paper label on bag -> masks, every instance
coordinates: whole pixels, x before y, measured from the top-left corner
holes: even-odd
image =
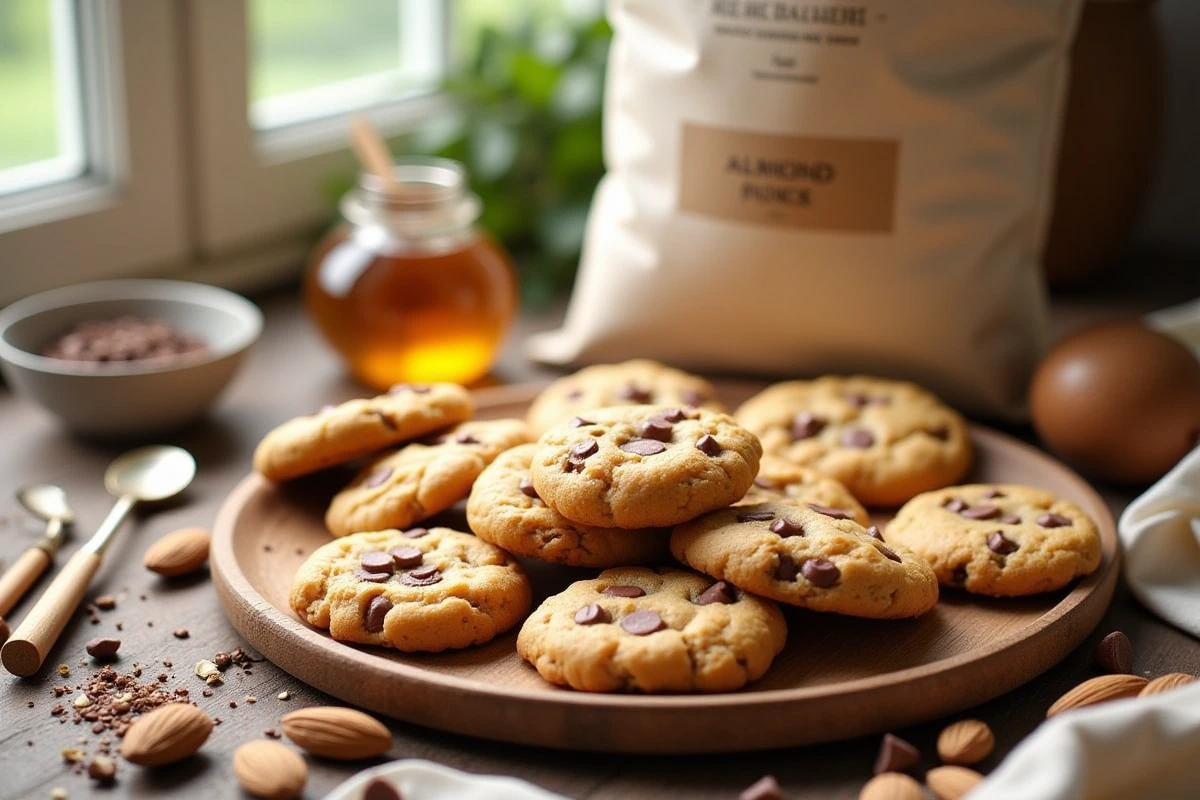
[[[776,135],[684,123],[682,136],[679,199],[680,209],[727,220],[808,229],[884,233],[893,231],[899,143],[895,140],[811,137]]]

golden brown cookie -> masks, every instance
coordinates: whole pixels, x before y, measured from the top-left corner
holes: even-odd
[[[520,419],[465,422],[425,443],[414,443],[378,457],[363,467],[350,484],[335,496],[326,513],[326,526],[336,537],[358,532],[407,527],[449,507],[469,494],[473,482],[490,462],[504,450],[531,440],[527,425]]]
[[[1017,485],[972,484],[945,488],[917,496],[903,506],[885,530],[886,541],[906,546],[929,561],[942,585],[963,588],[972,593],[996,596],[1020,596],[1055,590],[1067,585],[1077,577],[1090,574],[1101,564],[1101,541],[1095,524],[1078,506],[1037,488]]]
[[[254,468],[271,481],[283,481],[356,459],[401,442],[416,438],[467,419],[473,414],[473,402],[467,390],[457,384],[438,383],[434,384],[398,384],[386,394],[367,399],[357,399],[323,409],[315,414],[289,420],[266,434],[257,447],[254,456]]]
[[[884,544],[875,528],[865,529],[842,511],[778,501],[718,510],[675,529],[671,539],[672,554],[684,564],[755,594],[810,609],[871,618],[899,618],[919,616],[933,608],[938,598],[938,582],[927,562],[903,547]]]
[[[781,457],[796,465],[810,467],[843,483],[858,500],[869,506],[895,506],[920,493],[959,481],[970,465],[972,451],[967,425],[959,414],[915,384],[862,376],[849,377],[827,376],[811,381],[793,381],[775,384],[742,404],[735,414],[737,421],[760,438],[766,454]]]
[[[597,408],[643,404],[701,407],[716,411],[727,411],[717,399],[714,388],[707,380],[647,359],[636,359],[621,363],[592,365],[555,381],[536,397],[527,414],[527,420],[537,435],[566,421],[582,412]]]
[[[765,456],[761,459],[758,473],[753,485],[739,505],[743,505],[774,501],[788,501],[803,505],[811,504],[848,511],[856,522],[864,526],[870,525],[869,515],[866,510],[840,481],[825,476],[813,469],[797,466],[777,457]]]
[[[693,408],[634,406],[592,410],[569,423],[551,429],[541,436],[531,466],[531,479],[541,499],[569,520],[598,527],[641,528],[674,525],[742,498],[756,475],[761,449],[757,439],[726,414]]]
[[[466,512],[469,526],[479,537],[516,555],[553,563],[582,567],[610,567],[620,565],[656,564],[670,559],[667,545],[670,529],[629,530],[581,525],[567,519],[545,504],[538,496],[529,478],[529,467],[537,445],[527,444],[510,449],[498,456],[476,480],[467,503]]]
[[[314,551],[294,576],[290,594],[290,606],[311,625],[328,630],[335,640],[396,648],[408,652],[436,652],[483,643],[515,626],[526,614],[532,601],[529,582],[518,564],[503,551],[471,535],[445,528],[417,529],[407,531],[391,530],[356,534],[331,541]]]
[[[529,616],[517,637],[517,650],[547,681],[585,691],[700,692],[733,691],[762,676],[786,642],[786,623],[776,605],[724,583],[676,569],[621,568],[606,570],[597,579],[578,581],[559,594],[548,598]]]

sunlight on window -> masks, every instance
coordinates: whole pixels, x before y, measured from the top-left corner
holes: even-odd
[[[85,166],[79,92],[76,22],[70,0],[3,0],[0,4],[0,118],[0,194],[6,194],[68,179],[82,174]]]

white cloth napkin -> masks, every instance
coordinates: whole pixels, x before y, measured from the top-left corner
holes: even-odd
[[[459,771],[443,765],[423,760],[408,759],[392,762],[361,772],[334,788],[325,800],[362,800],[367,785],[377,778],[383,779],[399,792],[404,800],[568,800],[563,796],[549,792],[519,779],[503,776],[475,775]]]

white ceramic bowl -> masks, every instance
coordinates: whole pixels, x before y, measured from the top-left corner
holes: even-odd
[[[104,437],[132,437],[165,432],[198,418],[206,411],[233,376],[242,357],[260,334],[263,315],[253,303],[233,293],[203,284],[166,280],[114,280],[75,285],[30,296],[0,311],[0,366],[11,388],[41,404],[75,432]],[[176,329],[206,342],[207,350],[164,363],[130,361],[101,364],[81,364],[39,355],[43,348],[81,321],[113,319],[124,316],[165,320]]]

